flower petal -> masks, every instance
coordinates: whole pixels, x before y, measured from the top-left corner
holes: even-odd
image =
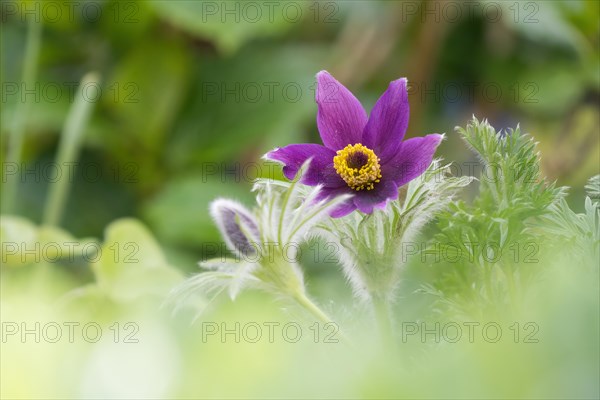
[[[220,198],[212,202],[210,206],[210,213],[214,220],[222,236],[230,250],[238,255],[247,256],[256,254],[255,244],[259,241],[260,236],[257,221],[250,211],[240,204],[232,200]]]
[[[316,101],[318,106],[317,123],[321,138],[325,146],[333,150],[339,150],[350,144],[361,143],[363,129],[367,123],[367,115],[363,107],[353,94],[326,71],[322,71],[317,74],[317,84]]]
[[[373,212],[374,207],[384,208],[388,199],[396,199],[398,196],[398,187],[393,180],[382,180],[380,183],[376,184],[373,190],[357,192],[357,195],[353,198],[355,206],[361,211],[368,214]]]
[[[394,181],[398,187],[399,187],[418,177],[428,168],[431,163],[436,150],[444,136],[437,134],[431,134],[424,137],[417,137],[409,139],[403,142],[394,156],[384,165],[382,165],[382,173],[383,179],[389,179]]]
[[[351,194],[355,197],[356,193],[346,186],[343,187],[334,188],[330,187],[325,187],[321,188],[319,194],[316,199],[318,201],[331,198],[345,194]],[[353,211],[356,210],[356,206],[353,201],[353,197],[348,199],[336,207],[329,215],[334,218],[339,218],[349,214]]]
[[[346,184],[337,174],[333,166],[333,159],[336,154],[336,152],[321,145],[309,143],[311,144],[292,144],[282,148],[278,148],[266,154],[266,158],[284,163],[283,172],[287,179],[293,180],[305,161],[311,157],[311,161],[307,170],[301,180],[302,183],[310,186],[314,186],[320,184],[330,187],[339,187]]]
[[[401,78],[390,83],[388,88],[376,103],[370,115],[362,137],[362,143],[366,146],[374,150],[377,155],[385,162],[398,149],[407,129],[409,121],[409,108],[406,78]]]
[[[352,199],[350,199],[341,204],[330,213],[331,218],[340,218],[345,216],[356,210],[356,205],[353,203]]]

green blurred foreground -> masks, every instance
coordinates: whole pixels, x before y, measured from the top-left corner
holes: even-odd
[[[76,284],[66,267],[45,263],[2,272],[2,398],[415,398],[598,398],[598,288],[597,270],[572,258],[566,259],[560,250],[549,251],[542,245],[543,279],[531,288],[522,313],[501,312],[478,318],[431,316],[427,299],[406,291],[395,310],[399,332],[395,348],[381,348],[374,324],[358,310],[348,309],[339,317],[354,343],[342,343],[334,328],[279,310],[267,296],[253,293],[243,295],[234,303],[224,302],[193,324],[185,313],[174,319],[166,308],[159,311],[161,296],[153,297],[151,293],[166,293],[168,279],[179,279],[171,267],[156,262],[161,251],[137,222],[125,220],[109,226],[107,244],[124,231],[140,245],[140,263],[115,265],[110,259],[92,265],[98,284],[77,289],[56,303],[57,295]],[[343,278],[336,274],[336,281],[315,283],[315,292],[325,303]],[[409,280],[425,266],[415,261],[408,271]],[[146,264],[145,253],[157,256]]]

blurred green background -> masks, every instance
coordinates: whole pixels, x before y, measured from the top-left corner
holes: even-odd
[[[368,111],[393,79],[408,77],[411,118],[407,137],[446,132],[447,138],[438,151],[462,175],[479,175],[482,167],[453,131],[474,116],[487,119],[498,129],[519,126],[539,141],[542,175],[572,188],[569,201],[575,211],[583,211],[584,183],[600,170],[600,34],[598,1],[259,1],[54,1],[5,1],[1,2],[2,165],[15,111],[22,99],[29,102],[16,206],[11,212],[40,225],[61,132],[79,81],[92,70],[101,76],[100,94],[84,136],[61,227],[74,236],[100,239],[107,258],[111,243],[131,239],[140,245],[140,268],[119,276],[109,258],[93,263],[43,263],[27,269],[2,270],[3,321],[78,320],[105,323],[136,321],[142,346],[112,345],[108,333],[100,343],[20,344],[3,347],[2,367],[3,397],[165,398],[178,397],[331,398],[483,398],[597,398],[598,352],[597,267],[590,278],[579,270],[572,276],[559,267],[572,264],[555,253],[544,254],[540,263],[557,266],[547,279],[549,285],[537,291],[525,317],[540,324],[540,347],[511,343],[510,321],[501,321],[506,341],[495,347],[481,341],[434,349],[420,342],[406,349],[401,362],[377,356],[377,344],[350,353],[347,348],[308,343],[200,343],[201,325],[190,325],[189,315],[174,320],[158,302],[130,301],[147,291],[165,295],[182,273],[198,272],[197,261],[207,256],[207,243],[222,242],[208,214],[208,203],[216,197],[230,197],[252,205],[251,180],[257,176],[281,176],[279,171],[259,158],[271,148],[297,142],[320,142],[316,126],[315,73],[325,68],[357,95]],[[353,323],[352,296],[335,264],[319,265],[307,250],[303,259],[310,291],[328,308],[337,302],[341,321]],[[227,304],[206,318],[218,321],[286,321],[286,316],[266,295],[248,294],[234,304]],[[417,320],[436,311],[421,297],[410,296],[428,276],[417,267],[409,272],[399,305],[404,320]],[[37,18],[42,27],[36,84],[23,90],[21,83],[28,19]],[[81,299],[65,311],[46,307],[72,288]],[[138,218],[149,230],[130,220],[109,225],[120,217]],[[37,229],[27,225],[19,234]],[[55,241],[58,233],[45,231]],[[471,197],[476,186],[464,192]]]
[[[405,75],[411,84],[411,119],[407,137],[443,131],[449,135],[438,154],[457,163],[457,173],[469,174],[470,157],[454,133],[454,126],[464,124],[471,115],[488,118],[497,129],[520,125],[540,142],[545,175],[563,185],[573,186],[577,196],[587,178],[597,172],[600,151],[598,109],[599,102],[598,1],[499,2],[370,1],[223,2],[181,1],[81,1],[77,2],[4,2],[2,12],[2,134],[4,146],[15,106],[22,98],[33,102],[27,120],[18,213],[40,222],[50,171],[45,165],[54,161],[59,135],[76,87],[83,74],[93,70],[101,73],[101,93],[86,134],[63,225],[77,236],[101,236],[104,225],[121,216],[136,216],[148,224],[165,246],[192,261],[202,254],[201,242],[218,240],[206,211],[208,202],[216,196],[231,196],[247,202],[252,177],[273,171],[259,163],[260,156],[272,148],[294,142],[320,142],[315,121],[314,74],[325,68],[353,91],[368,110],[390,81]],[[43,25],[37,84],[28,94],[15,93],[15,85],[20,84],[28,15],[39,17]]]

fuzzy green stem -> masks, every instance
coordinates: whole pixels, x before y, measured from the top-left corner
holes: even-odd
[[[393,327],[392,323],[390,306],[389,302],[379,296],[375,296],[372,303],[373,305],[373,309],[377,323],[381,340],[383,345],[389,345],[393,344]]]
[[[34,86],[37,72],[37,67],[41,38],[42,26],[41,22],[37,22],[35,18],[29,18],[28,25],[28,30],[24,58],[21,90],[27,90]],[[9,165],[16,165],[19,169],[20,167],[25,130],[25,121],[30,112],[30,103],[23,100],[23,96],[19,96],[20,100],[16,105],[9,136],[6,163]],[[14,205],[18,188],[19,174],[14,174],[3,177],[6,179],[2,195],[2,213],[10,213],[14,212]]]
[[[294,297],[297,302],[314,316],[324,323],[329,323],[333,322],[331,318],[326,314],[304,294],[300,293]]]
[[[62,133],[56,160],[57,165],[65,166],[70,165],[76,161],[79,151],[82,137],[90,117],[94,103],[99,96],[96,92],[99,81],[99,75],[96,73],[88,73],[81,80],[75,100],[69,111]],[[58,180],[50,185],[48,198],[45,206],[44,219],[44,223],[48,225],[59,225],[62,216],[69,188],[70,174],[62,174]]]
[[[334,324],[339,328],[338,332],[343,341],[347,344],[352,344],[351,340],[347,337],[336,322],[335,322],[324,312],[311,300],[303,293],[296,293],[294,298],[303,308],[309,312],[319,320],[326,324]]]
[[[515,315],[519,315],[520,311],[520,296],[519,289],[515,281],[514,270],[514,265],[505,265],[503,270],[506,276],[508,285],[509,294],[511,310]]]
[[[306,296],[301,278],[297,273],[289,262],[283,257],[283,253],[276,253],[275,260],[271,260],[262,264],[262,268],[257,273],[257,277],[264,281],[269,282],[287,296],[294,300],[300,306],[324,324],[335,324],[335,322],[312,301]],[[347,337],[339,329],[338,331],[345,342],[350,343]]]

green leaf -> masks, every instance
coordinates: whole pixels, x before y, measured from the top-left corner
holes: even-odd
[[[224,196],[233,198],[237,200],[251,200],[252,197],[249,192],[249,187],[240,185],[228,180],[223,180],[216,176],[208,176],[202,173],[176,179],[166,184],[162,191],[143,206],[143,214],[145,219],[161,239],[176,244],[195,247],[203,246],[206,241],[214,245],[222,242],[214,225],[208,211],[208,204],[218,196]]]
[[[8,266],[22,266],[46,262],[51,263],[83,256],[87,256],[87,249],[94,246],[95,240],[91,238],[77,239],[68,232],[55,226],[37,226],[26,218],[10,215],[1,215],[0,220],[0,243],[2,250],[2,257],[1,264]]]
[[[569,47],[581,54],[588,50],[585,38],[575,24],[571,24],[566,18],[566,14],[560,10],[561,6],[561,2],[548,1],[544,2],[529,2],[513,3],[505,2],[501,4],[506,8],[502,11],[505,16],[502,20],[510,27],[514,29],[533,41],[540,43],[547,43]]]
[[[159,245],[150,232],[142,223],[133,219],[122,219],[112,223],[106,228],[105,239],[97,260],[90,264],[95,274],[99,287],[113,299],[119,301],[133,300],[145,295],[164,297],[182,278],[181,273],[175,268],[169,265]]]
[[[198,79],[193,91],[195,95],[178,122],[178,125],[167,150],[167,159],[175,169],[187,169],[194,166],[202,166],[211,161],[222,162],[232,160],[240,163],[240,153],[254,151],[247,156],[254,161],[267,150],[290,143],[312,141],[301,135],[306,131],[306,121],[314,121],[316,110],[314,98],[315,75],[322,67],[322,60],[326,55],[320,48],[297,46],[276,49],[264,46],[249,46],[229,60],[209,58],[202,61],[199,67]],[[312,132],[315,141],[319,139],[315,128]]]
[[[145,149],[156,150],[162,146],[162,141],[175,117],[186,90],[187,74],[190,62],[187,54],[181,44],[176,41],[157,38],[151,41],[145,41],[132,50],[122,62],[118,64],[106,84],[106,90],[102,98],[104,105],[110,109],[113,117],[122,122],[127,135],[135,140],[138,145]],[[114,136],[112,138],[122,144],[123,138]]]
[[[517,78],[517,83],[510,88],[519,92],[514,96],[519,99],[520,106],[530,113],[541,114],[550,117],[555,117],[569,112],[580,100],[589,85],[586,70],[578,63],[555,61],[551,63],[542,63],[530,67],[525,71],[519,74]]]
[[[35,255],[24,256],[20,250],[24,247],[28,249],[34,248],[37,241],[37,227],[27,219],[20,217],[8,215],[2,215],[0,218],[0,241],[2,252],[2,258],[1,262],[2,266],[20,266],[29,264]]]
[[[306,8],[311,3],[293,2],[273,2],[269,5],[260,3],[197,1],[152,1],[148,3],[162,19],[187,32],[200,38],[212,41],[220,51],[226,54],[232,54],[246,42],[252,39],[256,38],[277,36],[287,31],[300,22],[302,14],[306,15]]]

